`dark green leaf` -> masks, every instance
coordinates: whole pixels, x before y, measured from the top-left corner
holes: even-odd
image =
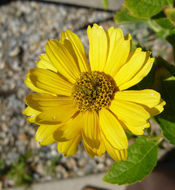
[[[158,122],[163,132],[163,134],[167,140],[169,140],[170,143],[175,145],[175,77],[171,77],[167,79],[163,81],[162,80],[161,89],[161,93],[162,97],[166,102],[166,104],[164,112],[160,115],[156,117],[156,119]]]
[[[165,8],[164,11],[171,23],[175,25],[175,8]]]
[[[33,179],[32,176],[28,175],[29,174],[24,173],[23,177],[26,182],[32,182]]]
[[[125,0],[124,4],[129,10],[133,16],[143,18],[149,18],[158,13],[163,9],[161,8],[168,7],[172,7],[173,5],[173,0]]]
[[[169,32],[169,33],[166,37],[166,39],[173,47],[175,50],[175,29],[174,29]],[[174,53],[175,53],[175,52],[174,51]]]
[[[165,34],[166,31],[164,30],[160,30],[160,31],[156,33],[156,37],[158,38],[162,38]]]
[[[174,27],[166,16],[162,10],[161,12],[151,18],[153,20],[160,26],[165,29],[173,29]]]
[[[135,143],[130,146],[128,150],[128,157],[127,161],[115,162],[112,167],[104,177],[104,181],[105,181],[109,183],[122,185],[123,184],[131,184],[140,181],[144,178],[152,171],[156,164],[157,160],[158,149],[157,142],[145,139],[146,138],[142,137],[137,139]]]
[[[148,19],[138,18],[131,15],[130,14],[128,10],[124,7],[114,15],[114,19],[117,25],[118,24],[131,23],[135,22],[133,23],[138,22],[143,22],[147,20]]]
[[[161,117],[157,117],[156,119],[160,126],[163,132],[164,137],[172,144],[175,145],[175,122],[170,121],[165,119]]]
[[[163,113],[155,117],[161,128],[166,139],[168,139],[170,143],[175,145],[175,66],[170,64],[161,58],[160,57],[156,59],[158,66],[155,76],[154,87],[161,93],[162,99],[166,101],[165,109],[164,109]]]

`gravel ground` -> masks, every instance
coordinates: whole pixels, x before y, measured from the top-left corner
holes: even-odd
[[[85,46],[86,52],[88,48],[88,42],[86,32],[86,26],[90,23],[96,22],[102,24],[106,29],[115,23],[108,18],[112,18],[112,13],[82,8],[77,8],[68,6],[31,2],[24,2],[16,1],[0,7],[0,94],[0,178],[3,187],[7,187],[19,184],[13,174],[20,171],[22,177],[25,172],[36,181],[46,181],[54,178],[58,179],[71,177],[82,176],[93,173],[97,173],[108,170],[113,162],[107,155],[101,157],[89,158],[81,146],[77,154],[68,158],[64,157],[57,152],[56,144],[42,147],[33,139],[38,126],[27,123],[22,113],[25,107],[24,96],[29,93],[29,89],[25,85],[23,81],[29,69],[35,67],[35,61],[39,59],[39,55],[44,52],[44,47],[48,39],[53,38],[58,38],[62,30],[70,29],[78,34]],[[143,38],[143,35],[147,36],[149,33],[140,26],[141,33],[135,37],[139,40]],[[157,42],[149,44],[150,46],[154,45],[155,49],[160,47]],[[14,169],[10,172],[11,178],[7,173],[13,165]],[[127,31],[124,27],[125,32],[133,30],[130,26]],[[22,169],[17,166],[23,164]],[[24,179],[23,180],[30,181],[30,177],[28,180]],[[13,164],[18,162],[18,165]]]

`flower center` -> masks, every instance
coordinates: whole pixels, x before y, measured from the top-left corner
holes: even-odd
[[[78,107],[80,111],[93,110],[98,111],[104,107],[108,107],[110,105],[111,101],[112,100],[117,89],[115,82],[112,78],[112,77],[102,72],[95,71],[93,72],[86,72],[82,73],[80,77],[75,84],[73,90],[72,94],[74,98],[75,102]]]

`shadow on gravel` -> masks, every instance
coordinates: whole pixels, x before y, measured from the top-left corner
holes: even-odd
[[[14,0],[0,0],[0,6],[5,5],[13,1],[16,1]]]
[[[90,9],[88,8],[98,11],[109,12],[113,12],[111,13],[116,12],[111,10],[106,10],[103,8],[96,8],[98,7],[94,8],[93,6],[93,8],[88,6],[82,5],[80,4],[82,3],[78,4],[74,4],[72,1],[72,3],[61,2],[59,1],[57,2],[53,0],[54,1],[50,0],[28,0],[26,1],[31,1],[43,3],[49,4],[60,5],[58,6],[63,5],[69,7],[81,8]],[[69,1],[71,2],[71,0]]]

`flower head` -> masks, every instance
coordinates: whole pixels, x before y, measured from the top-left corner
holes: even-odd
[[[42,145],[52,144],[58,141],[58,151],[68,156],[75,154],[78,149],[78,145],[82,139],[86,151],[92,157],[96,155],[100,156],[107,151],[112,158],[118,161],[126,159],[128,143],[126,135],[124,130],[128,130],[137,135],[143,135],[144,129],[150,126],[148,119],[153,116],[158,114],[163,111],[163,107],[165,103],[161,98],[159,93],[151,89],[139,90],[126,90],[139,82],[148,74],[155,59],[150,57],[151,52],[144,52],[140,47],[131,52],[131,35],[124,36],[120,28],[114,29],[112,26],[106,33],[102,27],[95,24],[92,27],[89,26],[87,30],[89,41],[89,64],[83,46],[78,36],[69,30],[62,32],[60,41],[56,40],[49,40],[46,46],[46,53],[40,56],[40,61],[37,62],[37,68],[31,69],[27,75],[25,82],[28,87],[37,93],[26,95],[26,101],[27,107],[23,113],[28,116],[27,120],[40,125],[36,133],[35,139]]]

